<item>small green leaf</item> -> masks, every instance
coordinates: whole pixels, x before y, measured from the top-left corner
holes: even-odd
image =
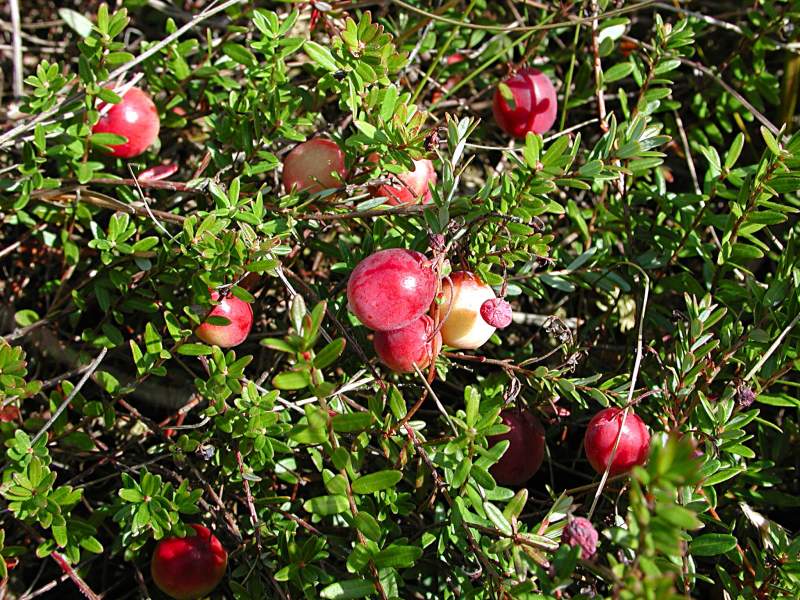
[[[370,581],[363,579],[352,579],[338,582],[328,585],[320,593],[320,597],[325,600],[348,600],[362,598],[372,595],[375,591],[375,585]]]
[[[90,536],[83,538],[79,541],[79,545],[84,549],[89,552],[95,554],[101,554],[104,549],[103,545],[93,536]]]
[[[296,332],[299,334],[302,329],[303,318],[306,313],[306,307],[304,299],[300,294],[296,294],[292,299],[290,309],[290,315],[292,324]]]
[[[386,90],[381,106],[380,113],[381,118],[384,122],[388,122],[394,114],[399,94],[398,88],[394,85],[390,85]]]
[[[484,510],[489,519],[499,531],[507,535],[512,535],[513,531],[509,522],[503,514],[495,505],[487,501],[483,505]]]
[[[327,516],[344,512],[349,509],[349,505],[347,497],[343,495],[328,495],[321,496],[307,500],[304,504],[304,509],[308,512],[322,516]]]
[[[304,49],[306,53],[317,65],[330,72],[337,71],[339,68],[333,57],[331,50],[313,41],[306,41],[304,44]]]
[[[696,538],[691,542],[689,550],[690,554],[697,556],[713,556],[723,554],[735,548],[737,543],[736,539],[733,535],[725,534],[705,534]]]
[[[275,388],[285,390],[296,390],[303,389],[311,385],[311,379],[308,371],[289,371],[278,374],[273,378],[272,383]]]
[[[71,28],[82,37],[85,38],[91,34],[93,27],[92,22],[87,18],[81,14],[73,10],[66,8],[60,8],[58,13],[62,20]]]
[[[734,166],[742,151],[745,139],[744,134],[740,132],[734,139],[728,151],[725,156],[725,167],[728,171]]]
[[[23,309],[15,313],[15,321],[17,325],[21,327],[25,327],[30,325],[40,320],[39,315],[35,311],[28,309]]]
[[[632,63],[627,62],[623,63],[618,63],[603,73],[603,81],[606,83],[617,81],[626,77],[632,73],[634,66]]]
[[[212,348],[204,344],[196,343],[188,343],[181,345],[178,349],[178,353],[182,355],[192,356],[196,356],[209,355],[212,353]]]
[[[528,499],[528,490],[524,488],[517,492],[517,493],[506,506],[503,512],[504,517],[510,521],[514,518],[519,518],[523,511]]]
[[[411,566],[423,555],[423,550],[417,546],[401,545],[392,545],[377,554],[374,558],[375,565],[379,568],[406,568]]]
[[[382,535],[382,531],[378,522],[372,515],[362,510],[355,518],[355,524],[359,531],[360,531],[366,536],[376,542],[380,541]]]
[[[122,144],[129,140],[124,136],[111,133],[95,133],[90,136],[91,143],[107,146],[112,146]]]
[[[766,144],[772,153],[776,156],[781,156],[782,153],[779,145],[776,139],[771,133],[765,126],[761,126],[760,129],[763,138]]]
[[[384,470],[362,476],[352,482],[351,486],[354,493],[359,494],[367,494],[372,493],[395,486],[402,478],[402,472],[397,470]]]
[[[274,338],[263,338],[260,343],[261,345],[281,352],[292,353],[296,352],[298,349],[283,340]]]
[[[660,62],[653,71],[654,75],[658,76],[676,69],[680,66],[681,62],[679,59],[668,59]]]
[[[671,505],[672,506],[659,507],[657,511],[658,516],[662,517],[674,525],[683,529],[690,530],[700,527],[701,523],[696,516],[694,512],[681,506]]]
[[[120,497],[129,502],[138,503],[143,501],[143,496],[138,490],[130,488],[122,488],[118,493]]]
[[[314,366],[319,369],[323,369],[331,365],[340,357],[344,350],[346,343],[344,338],[339,338],[334,340],[323,348],[316,356],[313,361]]]
[[[257,61],[252,52],[243,46],[232,42],[228,42],[223,45],[222,50],[224,54],[233,60],[245,66],[252,67],[257,66]]]
[[[354,412],[354,413],[335,415],[332,420],[334,431],[342,433],[346,433],[364,430],[371,425],[373,418],[371,414],[367,412]]]

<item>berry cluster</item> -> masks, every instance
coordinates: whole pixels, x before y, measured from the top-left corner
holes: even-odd
[[[373,334],[374,352],[389,369],[402,374],[431,366],[443,346],[461,350],[478,350],[497,330],[509,326],[513,319],[511,306],[473,273],[459,270],[442,277],[442,258],[430,259],[417,251],[395,248],[373,252],[355,267],[346,286],[349,309]],[[213,590],[225,574],[228,556],[217,538],[204,526],[192,525],[195,536],[164,539],[157,544],[151,563],[153,580],[163,592],[178,600],[200,598]],[[589,462],[599,474],[619,475],[646,461],[650,438],[646,425],[631,409],[607,408],[594,416],[585,432],[584,447]],[[524,68],[501,83],[494,94],[493,112],[500,129],[517,138],[549,130],[555,121],[557,105],[555,89],[548,77],[534,68]],[[499,417],[509,431],[489,438],[490,447],[507,440],[509,446],[490,471],[498,484],[510,486],[524,486],[541,467],[545,452],[545,427],[529,409],[517,407],[504,409]],[[318,136],[295,146],[283,159],[283,185],[287,193],[315,193],[343,187],[349,173],[343,149],[333,140]],[[148,94],[134,87],[113,107],[99,106],[102,115],[92,130],[96,133],[114,133],[127,141],[109,147],[114,157],[127,158],[139,155],[157,140],[159,129],[158,112]],[[228,349],[246,341],[253,324],[252,306],[237,297],[212,291],[213,307],[194,333],[204,342]],[[431,159],[413,160],[414,169],[369,186],[370,193],[392,205],[430,203],[437,176]],[[594,557],[598,536],[588,519],[573,518],[563,533],[563,542],[580,547],[583,560]],[[457,84],[460,78],[454,75],[442,87],[443,92]],[[367,166],[380,163],[377,153],[367,156]],[[465,60],[459,53],[448,60],[451,65]]]

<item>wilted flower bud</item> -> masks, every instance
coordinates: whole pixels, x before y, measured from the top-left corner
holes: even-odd
[[[446,246],[445,239],[444,235],[440,234],[431,233],[429,236],[429,247],[433,250],[437,252],[441,252],[445,250]]]
[[[488,299],[481,305],[480,312],[483,319],[490,325],[499,329],[507,327],[512,321],[512,310],[510,304],[501,298]]]
[[[751,406],[756,399],[756,394],[752,389],[743,382],[736,386],[735,399],[740,408],[745,409]]]
[[[592,558],[595,554],[598,541],[598,534],[590,521],[583,517],[576,517],[571,519],[563,531],[561,538],[562,542],[572,547],[579,546],[581,549],[580,557],[585,560]]]

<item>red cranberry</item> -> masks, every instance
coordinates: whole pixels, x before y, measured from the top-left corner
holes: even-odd
[[[549,130],[555,122],[557,110],[557,102],[555,89],[549,78],[537,69],[525,68],[503,82],[510,89],[514,99],[513,109],[501,93],[499,87],[495,92],[493,102],[493,112],[498,125],[507,133],[517,138],[524,138],[528,132],[543,133]]]
[[[99,120],[92,129],[92,133],[110,133],[126,137],[128,142],[110,146],[112,155],[122,158],[131,158],[143,153],[158,137],[160,126],[159,116],[156,107],[148,94],[142,90],[134,87],[128,90],[124,95],[121,102],[112,106]],[[97,109],[102,110],[106,103],[100,103]]]
[[[520,486],[526,483],[539,469],[543,461],[545,445],[544,429],[541,423],[533,414],[526,410],[507,409],[502,412],[500,416],[503,423],[510,428],[509,432],[489,438],[490,447],[503,440],[509,440],[510,444],[505,453],[499,461],[491,467],[491,474],[497,482],[502,485]]]
[[[197,535],[183,538],[172,537],[161,540],[156,547],[151,560],[151,573],[155,583],[164,593],[177,600],[194,600],[207,595],[217,586],[224,576],[227,566],[227,553],[217,538],[203,525],[191,525]]]
[[[630,409],[622,425],[623,409],[613,407],[602,410],[593,417],[589,423],[585,434],[584,445],[587,458],[594,469],[599,473],[603,474],[610,461],[615,442],[622,426],[622,431],[618,447],[609,471],[610,475],[614,475],[626,472],[637,465],[643,465],[646,461],[649,449],[650,436],[646,426],[640,417]]]

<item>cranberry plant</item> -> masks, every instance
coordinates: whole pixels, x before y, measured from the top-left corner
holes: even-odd
[[[761,0],[745,11],[737,2],[484,2],[175,2],[57,3],[31,0],[22,15],[13,1],[3,36],[0,126],[0,422],[0,596],[5,597],[313,599],[797,598],[800,594],[800,488],[797,480],[800,407],[800,142],[796,112],[800,83],[799,6],[793,0]],[[164,550],[212,545],[204,569]],[[135,135],[147,148],[135,156],[114,150]],[[136,97],[150,111],[143,115],[125,99]]]

